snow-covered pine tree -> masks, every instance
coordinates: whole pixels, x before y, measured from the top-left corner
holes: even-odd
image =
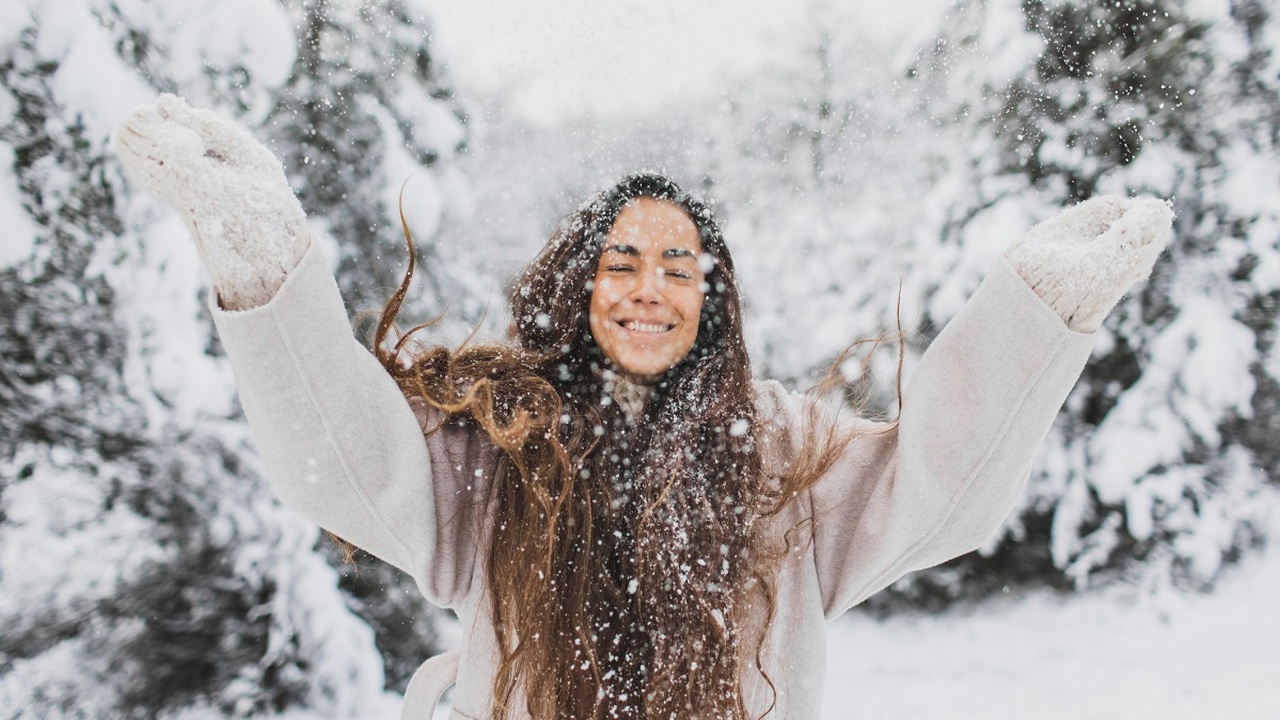
[[[1278,420],[1275,327],[1280,274],[1280,115],[1277,111],[1277,20],[1263,3],[1204,4],[1165,0],[1122,0],[1111,2],[977,0],[957,4],[932,49],[910,72],[928,91],[930,112],[951,120],[954,139],[933,163],[945,169],[928,202],[947,209],[933,229],[943,242],[917,264],[934,276],[923,294],[927,320],[948,319],[998,249],[993,243],[1070,203],[1100,193],[1146,192],[1173,199],[1178,216],[1174,239],[1151,282],[1121,304],[1102,328],[1095,356],[1051,435],[1023,506],[1009,521],[1004,538],[982,553],[904,582],[897,590],[921,598],[945,599],[959,593],[1025,579],[1082,588],[1101,571],[1127,569],[1151,584],[1211,584],[1223,562],[1276,533]]]
[[[0,204],[6,230],[0,278],[0,449],[0,714],[6,717],[175,717],[200,711],[241,718],[302,706],[328,718],[377,712],[383,689],[430,648],[430,627],[416,634],[394,627],[399,643],[379,657],[370,626],[351,613],[336,574],[317,550],[318,532],[271,499],[234,400],[232,380],[208,322],[202,274],[177,216],[126,184],[107,148],[106,136],[123,111],[165,89],[229,112],[257,128],[289,101],[282,89],[293,75],[297,43],[289,13],[269,0],[170,3],[79,1],[51,5],[12,0],[0,4]],[[464,134],[451,103],[437,100],[438,86],[398,84],[396,101],[419,109],[398,116],[419,126],[417,134],[386,143],[417,159],[415,146],[454,148]],[[392,627],[407,610],[396,582],[368,590],[373,625]],[[444,191],[417,196],[417,222],[427,224],[445,208]],[[360,188],[363,194],[394,194],[403,177],[377,177]],[[387,35],[372,32],[366,41],[378,47]],[[350,197],[350,208],[367,206],[366,197]],[[391,216],[378,222],[391,233],[397,226]],[[395,30],[402,39],[413,31],[407,23]]]
[[[345,299],[355,307],[380,307],[403,275],[405,248],[398,215],[401,187],[405,188],[404,209],[425,261],[420,266],[420,275],[427,280],[424,308],[436,312],[443,310],[441,300],[455,300],[462,294],[431,245],[445,212],[444,202],[459,180],[443,162],[466,148],[465,114],[440,76],[441,69],[429,44],[428,19],[403,0],[362,3],[339,0],[297,0],[284,3],[299,32],[297,61],[266,123],[291,176],[301,179],[296,189],[306,211],[323,228],[322,233],[337,240],[339,258],[336,274]]]

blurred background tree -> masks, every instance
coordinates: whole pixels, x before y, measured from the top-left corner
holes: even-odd
[[[405,249],[393,200],[409,172],[420,178],[412,216],[425,249],[448,206],[468,189],[446,166],[466,144],[464,114],[433,65],[424,19],[394,0],[361,4],[310,2],[105,3],[87,0],[28,9],[6,5],[0,48],[0,206],[7,232],[0,290],[0,418],[0,707],[21,717],[148,717],[206,709],[225,716],[248,716],[303,706],[328,717],[356,716],[405,683],[416,665],[439,648],[435,617],[407,577],[368,558],[358,568],[341,566],[314,529],[272,499],[234,397],[234,385],[209,321],[203,280],[185,230],[171,212],[126,183],[106,144],[109,130],[126,109],[165,90],[230,113],[273,142],[313,219],[315,236],[339,258],[337,274],[354,308],[374,306],[402,273]],[[460,293],[457,284],[435,283],[417,296],[422,307],[440,307]]]

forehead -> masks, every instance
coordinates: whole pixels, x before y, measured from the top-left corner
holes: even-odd
[[[611,228],[606,246],[621,244],[630,245],[641,251],[651,248],[659,250],[671,248],[683,248],[696,256],[702,252],[698,228],[681,207],[671,202],[645,197],[641,197],[627,202],[619,213]]]

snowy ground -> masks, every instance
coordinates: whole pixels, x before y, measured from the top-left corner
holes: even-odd
[[[1280,551],[1230,569],[1214,595],[1166,595],[1159,601],[1134,599],[1133,592],[1112,591],[1063,599],[1045,594],[999,601],[959,613],[878,621],[853,614],[831,625],[824,720],[930,719],[1144,719],[1280,718]]]
[[[824,720],[1143,720],[1280,719],[1280,550],[1231,568],[1212,595],[1163,595],[1159,600],[1136,598],[1133,590],[1116,589],[1066,598],[1045,593],[994,601],[975,608],[935,615],[898,617],[883,622],[853,613],[831,624]],[[447,718],[442,707],[435,718]]]

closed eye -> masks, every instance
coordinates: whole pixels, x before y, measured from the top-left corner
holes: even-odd
[[[694,269],[684,264],[664,267],[659,269],[660,274],[672,280],[679,281],[688,281],[693,279],[695,275]]]
[[[606,266],[606,271],[611,272],[634,272],[634,267],[630,265],[620,264]]]

